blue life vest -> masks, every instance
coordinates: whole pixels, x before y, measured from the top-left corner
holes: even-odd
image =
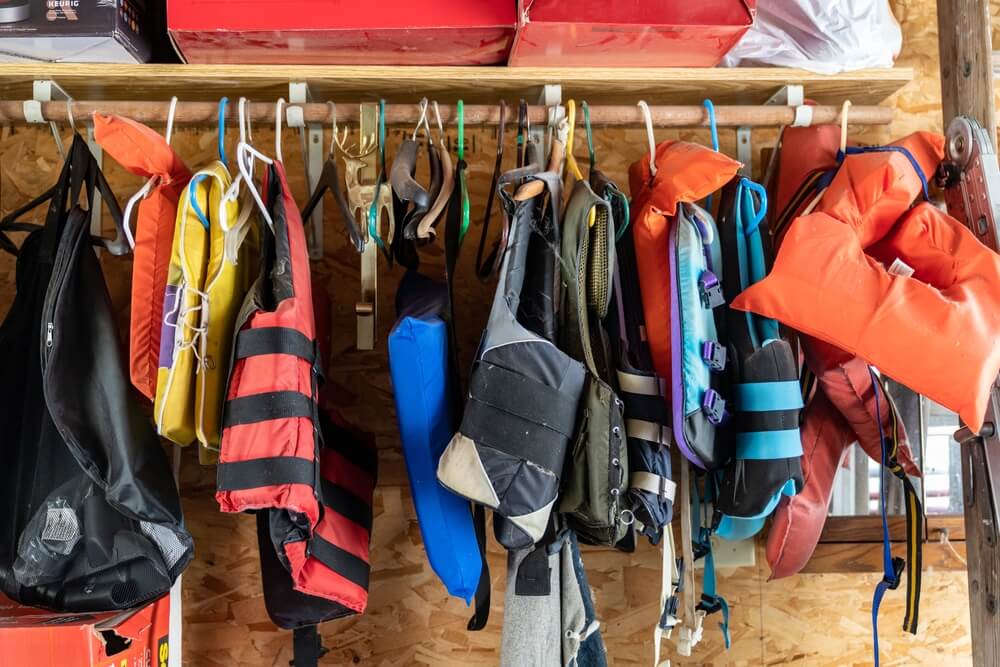
[[[399,317],[388,339],[390,370],[403,452],[422,537],[430,564],[451,595],[471,601],[476,591],[483,565],[468,501],[447,490],[437,481],[436,472],[439,459],[455,430],[455,392],[449,368],[448,330],[445,318],[447,298],[446,286],[415,272],[406,272],[397,294]]]

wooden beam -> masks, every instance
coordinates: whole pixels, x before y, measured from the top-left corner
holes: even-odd
[[[1000,664],[1000,625],[997,614],[1000,591],[1000,551],[997,547],[997,535],[993,509],[994,493],[983,438],[968,438],[961,445],[971,626],[974,665],[989,666]],[[944,127],[957,115],[973,116],[988,132],[996,145],[993,72],[991,61],[991,25],[988,0],[938,0],[939,43]]]

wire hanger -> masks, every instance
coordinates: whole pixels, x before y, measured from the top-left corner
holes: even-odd
[[[719,143],[717,125],[714,105],[710,99],[704,99],[703,105],[708,116],[713,150],[719,152]],[[709,194],[706,199],[706,209],[711,213],[713,198],[713,194]]]
[[[568,130],[566,152],[566,164],[573,177],[578,181],[583,181],[585,180],[573,154],[576,119],[576,105],[575,100],[571,99],[567,103],[567,116]],[[588,228],[593,227],[596,222],[596,208],[591,206],[588,216]]]
[[[257,159],[269,165],[273,164],[274,160],[260,152],[249,143],[251,139],[249,135],[249,120],[247,120],[248,135],[242,139],[237,148],[237,157],[236,161],[244,184],[251,195],[267,225],[273,232],[273,221],[262,198],[253,181],[253,168]]]
[[[648,160],[651,180],[657,173],[657,168],[655,162],[655,141],[653,125],[650,111],[648,105],[644,100],[640,100],[637,104],[641,111],[644,118],[647,134],[649,153]]]
[[[438,143],[440,151],[442,179],[440,190],[433,204],[418,226],[417,232],[418,238],[425,239],[434,234],[434,228],[447,206],[454,188],[454,167],[445,138],[443,125],[437,101],[433,101],[432,104],[438,129]]]
[[[509,222],[504,218],[501,223],[500,236],[494,244],[488,257],[484,260],[483,256],[488,232],[491,222],[494,200],[496,196],[502,171],[505,137],[505,126],[507,111],[507,103],[501,99],[499,106],[499,113],[497,137],[497,149],[493,175],[487,200],[481,233],[476,255],[475,266],[477,277],[484,282],[488,280],[499,270],[509,233]]]
[[[456,106],[458,127],[458,167],[461,192],[461,226],[459,231],[458,242],[460,246],[468,229],[470,222],[470,201],[467,183],[467,165],[464,159],[465,140],[464,129],[464,101],[459,99]]]
[[[613,183],[606,181],[603,193],[597,193],[604,197],[608,202],[614,204],[613,200],[617,200],[620,224],[615,235],[615,242],[620,240],[630,225],[630,207],[628,197]],[[582,101],[581,108],[583,113],[587,140],[589,160],[589,174],[592,187],[596,187],[595,176],[600,173],[596,170],[596,153],[593,138],[588,102]]]
[[[328,154],[318,179],[316,187],[302,210],[302,219],[309,219],[314,209],[327,191],[331,192],[337,205],[350,240],[358,254],[364,251],[365,241],[354,215],[351,211],[342,187],[336,153],[337,147],[346,144],[348,128],[341,139],[337,120],[337,109],[334,102],[327,102],[331,117],[331,141],[329,147]]]
[[[130,223],[132,211],[138,202],[145,199],[159,183],[160,179],[159,175],[154,175],[128,200],[124,209],[122,224],[124,234],[130,248],[135,249],[135,242]],[[173,96],[169,104],[167,118],[165,137],[167,145],[171,144],[172,133],[178,98]],[[71,106],[68,102],[67,110],[71,125],[75,127],[72,120]]]

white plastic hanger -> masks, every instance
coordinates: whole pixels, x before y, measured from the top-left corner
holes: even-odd
[[[273,164],[274,160],[260,152],[249,143],[250,139],[248,132],[242,137],[244,130],[241,124],[241,139],[237,147],[237,163],[242,179],[269,228],[273,229],[273,221],[260,194],[253,181],[253,170],[256,160],[260,160],[266,164]],[[238,181],[236,187],[238,193]],[[250,123],[247,122],[247,129]],[[282,98],[281,103],[285,103]]]
[[[124,209],[122,223],[125,236],[130,248],[135,249],[135,242],[130,223],[132,211],[136,204],[147,197],[160,181],[159,176],[152,176],[128,201]],[[169,104],[165,137],[167,144],[171,143],[174,120],[178,98],[174,95]],[[71,109],[71,104],[68,100],[67,105],[68,116],[72,129],[76,131]]]
[[[650,111],[648,105],[645,100],[640,100],[637,104],[641,111],[644,117],[649,147],[649,165],[651,177],[655,177],[657,170],[655,163],[655,140],[652,120]]]

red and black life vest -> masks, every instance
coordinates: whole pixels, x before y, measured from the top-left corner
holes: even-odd
[[[318,348],[307,249],[301,217],[289,190],[281,164],[276,162],[265,177],[264,191],[274,234],[263,233],[261,272],[241,308],[224,418],[216,497],[223,512],[257,511],[265,601],[272,620],[279,626],[296,630],[296,666],[312,664],[321,653],[315,623],[365,611],[367,605],[372,496],[376,480],[376,455],[372,441],[348,429],[318,404],[323,363]]]

